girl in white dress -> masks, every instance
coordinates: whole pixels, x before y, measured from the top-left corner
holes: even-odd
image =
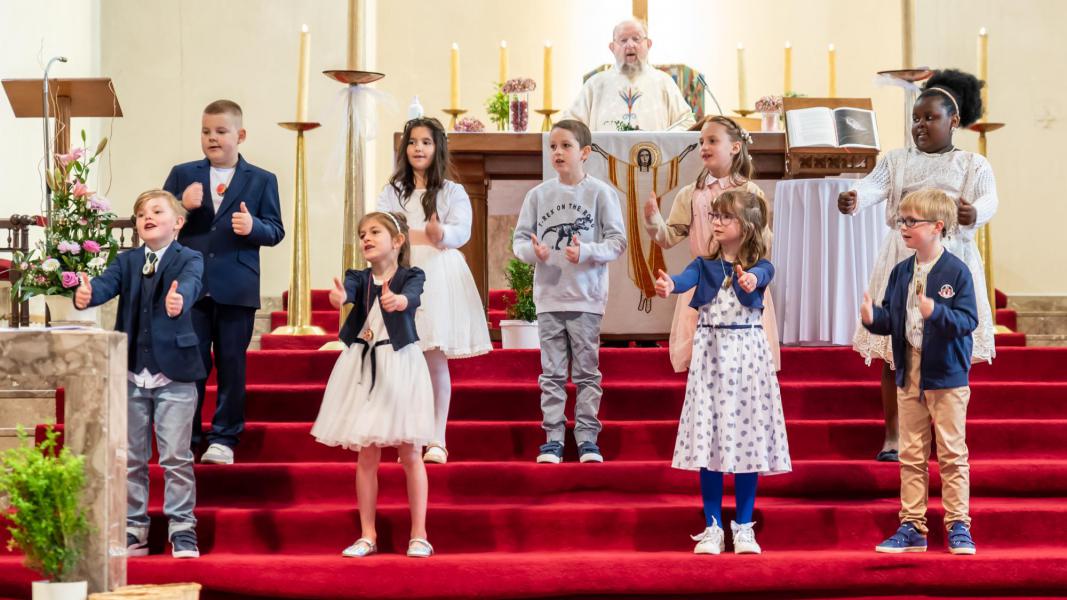
[[[994,176],[990,164],[983,156],[956,148],[952,141],[953,130],[973,124],[982,114],[981,88],[984,84],[972,75],[955,70],[937,71],[926,83],[913,108],[912,129],[913,147],[890,150],[879,161],[874,170],[838,198],[841,213],[848,214],[885,202],[886,223],[892,231],[885,238],[873,269],[868,291],[872,298],[883,298],[890,272],[895,265],[913,254],[906,246],[895,224],[902,198],[909,193],[924,188],[940,189],[957,201],[959,226],[945,239],[945,247],[969,266],[974,281],[978,304],[979,324],[973,335],[972,360],[991,362],[995,355],[994,335],[995,327],[981,256],[974,238],[977,230],[994,216],[998,203]],[[869,362],[874,359],[883,359],[882,398],[885,420],[885,439],[877,460],[898,461],[897,409],[893,359],[890,337],[870,334],[864,327],[857,327],[853,347]]]
[[[696,554],[720,554],[724,549],[722,502],[724,473],[733,473],[737,511],[731,525],[735,554],[758,554],[762,551],[755,538],[753,515],[758,477],[792,471],[780,390],[767,337],[762,331],[761,321],[765,291],[775,273],[772,264],[764,258],[768,250],[763,235],[767,217],[767,206],[755,193],[732,189],[713,199],[710,209],[711,232],[718,244],[711,257],[694,259],[681,275],[672,277],[660,271],[655,285],[659,296],[695,289],[690,306],[699,311],[691,362],[672,464],[674,468],[699,471],[706,529],[692,539],[699,541],[694,550]]]
[[[419,308],[415,316],[420,342],[430,371],[435,404],[435,431],[424,457],[425,462],[445,463],[447,458],[445,434],[451,394],[448,360],[487,354],[491,347],[485,311],[471,272],[459,248],[467,243],[471,235],[472,213],[470,199],[462,186],[445,178],[449,162],[446,133],[438,120],[430,118],[419,118],[407,121],[397,153],[394,174],[377,199],[378,210],[404,213],[411,228],[412,263],[426,272],[425,294],[435,301]]]
[[[347,270],[343,284],[335,277],[329,300],[338,309],[344,304],[354,305],[338,336],[348,347],[340,354],[328,381],[320,410],[310,433],[321,443],[358,451],[357,489],[362,536],[342,553],[347,557],[365,557],[378,551],[375,518],[378,485],[377,474],[382,447],[396,447],[406,476],[412,524],[407,556],[428,557],[434,552],[426,536],[428,482],[420,450],[433,437],[433,411],[432,388],[426,362],[418,346],[414,315],[420,303],[425,277],[420,269],[408,266],[409,243],[404,215],[376,212],[362,218],[358,229],[363,255],[371,266],[363,270]]]

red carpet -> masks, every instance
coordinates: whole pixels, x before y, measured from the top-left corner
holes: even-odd
[[[878,366],[869,367],[847,348],[786,348],[780,375],[795,472],[761,479],[756,518],[764,556],[695,557],[688,536],[703,527],[695,475],[668,467],[686,377],[671,372],[664,349],[603,349],[603,465],[576,463],[572,446],[563,465],[537,465],[532,461],[543,435],[539,427],[537,351],[504,351],[452,363],[454,390],[449,434],[452,463],[430,466],[429,533],[439,555],[420,562],[395,554],[406,547],[409,523],[401,468],[390,457],[382,462],[379,516],[381,555],[367,560],[342,559],[338,553],[358,536],[353,453],[320,446],[307,435],[336,354],[306,350],[266,350],[249,354],[248,428],[233,467],[198,466],[201,560],[178,562],[165,555],[129,560],[130,582],[200,581],[208,598],[558,598],[601,597],[696,598],[717,592],[765,597],[956,596],[1050,596],[1067,591],[1067,553],[1055,532],[1067,528],[1067,450],[1057,442],[1067,427],[1067,349],[1002,347],[994,364],[975,366],[969,415],[974,531],[980,554],[956,558],[944,552],[938,472],[931,470],[931,550],[923,555],[883,556],[872,548],[896,527],[898,466],[871,460],[881,441]],[[31,575],[11,556],[0,559],[0,597],[27,597]],[[153,466],[153,553],[164,552],[160,470]],[[290,338],[266,336],[263,347],[283,347]],[[214,387],[205,413],[213,410]]]

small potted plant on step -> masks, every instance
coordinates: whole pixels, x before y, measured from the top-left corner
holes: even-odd
[[[44,440],[35,447],[24,430],[19,430],[19,445],[0,454],[0,491],[3,513],[11,538],[7,546],[24,552],[27,567],[48,579],[32,583],[32,600],[84,600],[87,596],[87,581],[70,581],[86,546],[89,529],[88,519],[81,500],[85,482],[84,457],[75,455],[65,448],[60,449],[57,441],[58,433],[49,426]]]
[[[539,349],[539,340],[536,307],[533,298],[533,283],[534,267],[514,257],[507,264],[505,270],[505,277],[510,289],[515,293],[515,300],[505,305],[507,319],[500,321],[502,345],[504,349]]]

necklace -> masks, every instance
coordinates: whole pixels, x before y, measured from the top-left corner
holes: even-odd
[[[722,288],[724,290],[728,290],[732,282],[732,276],[728,275],[725,267],[725,260],[720,258],[720,266],[722,269],[724,277]]]
[[[221,182],[217,185],[215,190],[217,194],[220,198],[224,196],[229,187],[236,172],[236,166],[231,172],[225,183]]]

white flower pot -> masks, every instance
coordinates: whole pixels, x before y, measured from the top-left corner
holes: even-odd
[[[502,348],[507,349],[538,349],[540,345],[538,325],[536,321],[506,320],[500,320]]]
[[[71,582],[62,582],[34,581],[32,584],[32,600],[86,600],[88,594],[87,587],[87,581]]]
[[[51,317],[50,326],[70,326],[99,327],[98,320],[98,306],[82,310],[75,309],[72,298],[58,295],[47,295],[45,299]]]

